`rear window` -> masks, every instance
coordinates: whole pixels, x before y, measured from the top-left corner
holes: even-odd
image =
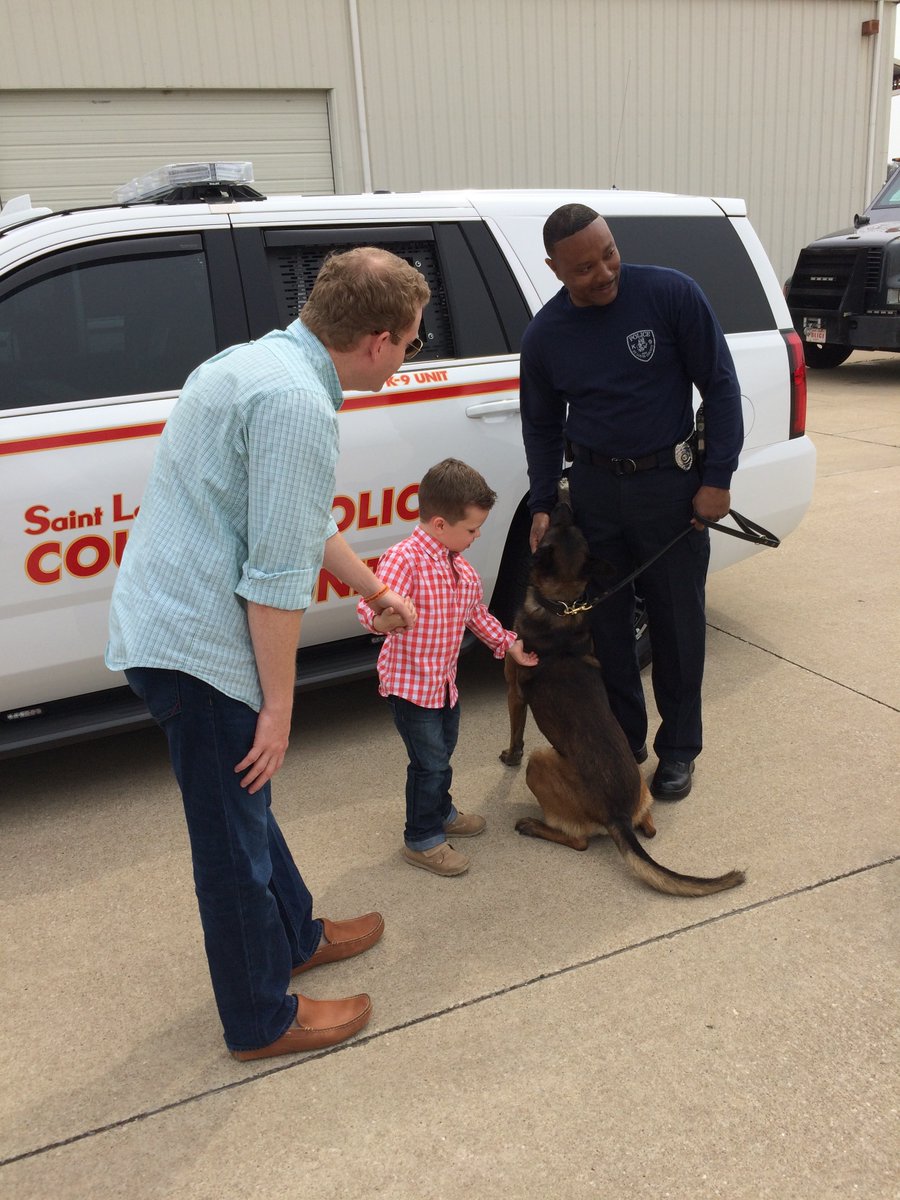
[[[754,266],[737,232],[725,217],[608,217],[608,221],[623,261],[677,269],[695,280],[708,298],[724,331],[732,334],[778,327]]]

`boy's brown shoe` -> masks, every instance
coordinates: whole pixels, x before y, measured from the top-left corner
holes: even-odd
[[[457,876],[468,870],[470,864],[468,858],[454,849],[448,841],[424,851],[417,851],[404,846],[402,852],[404,859],[411,865],[416,866],[441,876]]]
[[[443,828],[448,837],[465,837],[476,836],[484,831],[486,824],[486,819],[480,815],[457,812],[455,821],[444,824]]]

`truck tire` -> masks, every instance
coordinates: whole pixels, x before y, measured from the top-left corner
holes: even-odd
[[[819,344],[804,342],[804,355],[806,366],[813,369],[830,369],[841,365],[852,353],[852,347],[840,345]]]

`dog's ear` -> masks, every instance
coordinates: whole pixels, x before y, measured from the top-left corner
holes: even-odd
[[[561,528],[567,528],[573,524],[573,512],[571,506],[567,503],[563,501],[556,504],[551,514],[550,523],[552,527]]]
[[[545,575],[552,571],[554,556],[554,545],[545,541],[540,543],[534,553],[532,560],[532,567],[535,572]]]

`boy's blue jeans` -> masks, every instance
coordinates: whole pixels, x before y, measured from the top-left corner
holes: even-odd
[[[446,701],[442,708],[425,708],[391,694],[388,699],[396,726],[409,754],[406,788],[406,821],[404,840],[407,847],[417,851],[427,850],[446,841],[443,825],[454,820],[457,815],[450,793],[452,774],[450,759],[457,744],[460,718],[459,700],[451,707]]]
[[[292,966],[305,962],[319,946],[322,922],[311,918],[312,899],[271,812],[271,789],[268,783],[252,796],[242,787],[233,767],[245,756],[253,741],[258,713],[197,678],[177,671],[136,667],[125,672],[128,681],[167,736],[171,761],[182,795],[192,853],[195,885],[213,989],[229,1050],[255,1050],[278,1039],[295,1018],[296,1000],[287,994]]]

